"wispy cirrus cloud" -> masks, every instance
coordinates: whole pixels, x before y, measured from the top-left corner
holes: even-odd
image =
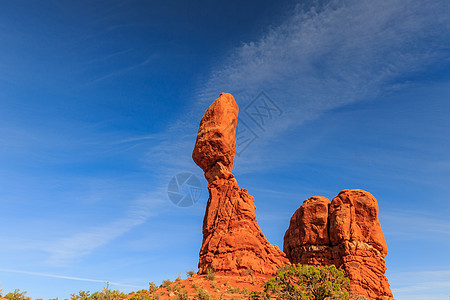
[[[193,167],[183,162],[189,161],[198,126],[193,120],[200,120],[205,109],[222,92],[231,92],[241,108],[240,116],[245,118],[244,109],[262,90],[282,109],[283,114],[262,131],[256,126],[252,127],[260,137],[252,145],[251,155],[235,158],[240,172],[279,165],[292,161],[292,157],[275,157],[266,153],[274,147],[263,147],[281,133],[294,129],[328,111],[356,102],[372,100],[378,96],[414,85],[414,77],[421,72],[426,72],[450,63],[448,53],[449,45],[445,43],[450,32],[450,25],[445,9],[445,1],[440,0],[427,3],[415,0],[373,1],[313,1],[297,5],[292,14],[281,23],[273,27],[260,37],[231,50],[226,57],[214,64],[207,75],[199,79],[194,95],[196,102],[189,111],[166,131],[166,137],[152,151],[152,157],[155,153],[168,165],[172,165],[176,157],[177,166]],[[271,160],[261,165],[265,155]],[[302,144],[302,150],[312,145]]]
[[[0,272],[13,273],[23,274],[28,275],[43,277],[48,277],[52,278],[63,279],[79,281],[95,282],[100,283],[108,283],[109,285],[116,286],[126,287],[137,288],[142,288],[142,286],[124,284],[116,282],[112,282],[107,280],[102,280],[87,278],[71,276],[54,274],[37,272],[27,271],[23,270],[7,269],[0,269]]]
[[[282,130],[290,126],[298,126],[328,110],[357,101],[372,99],[378,95],[410,84],[409,78],[419,71],[438,65],[449,63],[448,50],[448,43],[443,42],[450,32],[450,27],[444,1],[434,1],[426,3],[414,0],[400,1],[326,1],[320,5],[318,1],[313,5],[298,5],[288,20],[278,26],[273,27],[269,32],[258,40],[246,43],[234,51],[232,55],[211,70],[211,74],[198,89],[199,103],[204,107],[222,91],[231,92],[240,104],[249,102],[261,90],[266,91],[284,110],[285,114],[274,130]]]
[[[418,239],[422,239],[435,241],[439,240],[444,241],[449,241],[450,235],[450,220],[439,218],[435,216],[421,212],[408,210],[398,211],[384,212],[380,217],[383,226],[389,234],[398,238],[407,239],[417,241]],[[420,227],[416,225],[420,223]]]
[[[438,299],[443,299],[450,297],[450,293],[441,292],[450,289],[450,271],[446,270],[421,270],[423,271],[401,272],[389,274],[389,279],[391,283],[395,283],[395,287],[393,291],[395,298],[400,300],[405,299],[431,300]]]
[[[145,66],[156,59],[157,55],[155,54],[150,54],[147,58],[143,60],[132,65],[122,67],[111,71],[97,78],[93,79],[81,86],[82,87],[90,86],[109,78],[111,78],[131,71]]]

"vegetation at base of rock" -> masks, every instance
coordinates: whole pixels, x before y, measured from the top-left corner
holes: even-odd
[[[15,289],[14,292],[10,292],[3,297],[9,300],[31,300],[31,298],[27,296],[26,295],[27,292],[23,291],[22,293],[20,290],[21,289]],[[0,295],[1,297],[1,293]]]
[[[123,299],[128,298],[127,295],[117,290],[111,290],[107,288],[106,288],[102,291],[98,291],[91,294],[90,293],[89,291],[81,291],[76,295],[77,294],[72,294],[70,298],[72,300],[119,300]],[[134,300],[145,300],[150,299],[152,298],[131,298]]]
[[[212,300],[212,298],[211,296],[207,291],[202,288],[204,287],[201,287],[197,289],[197,293],[194,295],[193,299],[198,300]]]
[[[211,284],[211,288],[215,289],[214,288],[216,287],[217,283],[216,281],[212,281]]]
[[[208,268],[207,271],[206,277],[207,279],[212,281],[214,280],[216,275],[215,274],[215,273],[214,269],[210,268]]]
[[[189,300],[190,298],[188,293],[187,290],[183,289],[178,291],[174,298],[176,300]]]
[[[155,299],[148,293],[149,292],[145,290],[141,290],[134,293],[134,295],[127,299],[132,300],[151,300]]]
[[[350,287],[349,283],[349,279],[345,277],[343,270],[337,269],[334,265],[322,267],[316,267],[297,264],[299,265],[287,265],[280,268],[275,277],[271,278],[265,283],[263,291],[250,291],[245,288],[235,288],[225,281],[221,286],[223,288],[220,298],[225,294],[237,297],[236,299],[273,300],[273,299],[294,300],[348,300]],[[177,300],[212,300],[219,299],[219,288],[215,289],[219,281],[204,281],[204,279],[196,284],[192,282],[191,286],[194,290],[189,293],[182,281],[173,282],[169,280],[164,280],[159,289],[154,283],[150,282],[148,291],[144,289],[129,294],[125,294],[116,290],[110,290],[107,285],[102,291],[92,293],[88,291],[81,291],[77,294],[72,294],[69,300],[157,300],[162,296]],[[26,292],[21,292],[16,289],[13,293],[9,293],[4,297],[9,300],[31,300],[30,297],[25,296]],[[361,300],[368,299],[362,296],[358,296],[355,300]],[[208,290],[210,286],[213,290]]]
[[[269,279],[264,288],[264,293],[252,292],[250,299],[269,299],[298,300],[315,300],[334,299],[349,300],[350,281],[345,275],[343,270],[337,269],[334,265],[315,268],[317,267],[299,264],[286,267],[281,271],[277,273],[276,277]]]
[[[171,280],[167,279],[168,280],[163,280],[161,285],[160,286],[160,287],[164,287],[169,288],[170,286],[173,282]]]

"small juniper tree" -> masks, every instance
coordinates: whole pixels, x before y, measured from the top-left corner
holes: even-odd
[[[27,292],[25,291],[21,292],[20,289],[15,289],[14,292],[11,292],[5,295],[4,297],[9,300],[31,300],[31,298],[27,296],[26,295]]]
[[[206,277],[207,279],[212,281],[214,280],[216,275],[214,269],[210,268],[207,269],[207,273]]]
[[[188,270],[190,271],[186,271],[186,273],[188,277],[192,277],[196,272],[193,270]]]

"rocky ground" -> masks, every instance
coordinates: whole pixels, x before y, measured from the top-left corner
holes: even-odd
[[[186,291],[190,299],[198,298],[195,299],[208,299],[205,294],[209,295],[213,298],[218,299],[248,299],[250,292],[255,290],[262,291],[264,285],[271,276],[258,275],[250,276],[235,276],[215,275],[214,279],[208,279],[206,275],[200,275],[194,274],[192,277],[174,282],[167,287],[163,287],[152,293],[149,294],[162,300],[165,299],[183,299],[177,297],[182,291]]]

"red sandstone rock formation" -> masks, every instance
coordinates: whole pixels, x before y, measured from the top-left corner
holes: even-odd
[[[387,247],[378,218],[378,205],[376,199],[369,193],[362,190],[344,190],[330,202],[326,197],[312,197],[304,201],[303,205],[292,216],[289,227],[284,238],[284,251],[291,262],[319,266],[334,264],[338,267],[343,268],[350,279],[353,295],[364,295],[370,299],[383,300],[394,299],[388,281],[384,274],[386,270],[384,258],[387,254]]]
[[[246,270],[251,269],[258,274],[275,274],[278,268],[283,265],[289,263],[284,253],[267,241],[256,221],[254,199],[248,193],[246,189],[240,189],[234,177],[231,173],[235,154],[236,134],[236,127],[238,115],[238,107],[231,94],[222,93],[206,111],[201,121],[196,142],[192,156],[195,163],[202,168],[208,181],[209,198],[203,223],[203,240],[200,252],[199,267],[199,274],[205,274],[208,268],[213,268],[218,274],[237,275],[242,275]]]

